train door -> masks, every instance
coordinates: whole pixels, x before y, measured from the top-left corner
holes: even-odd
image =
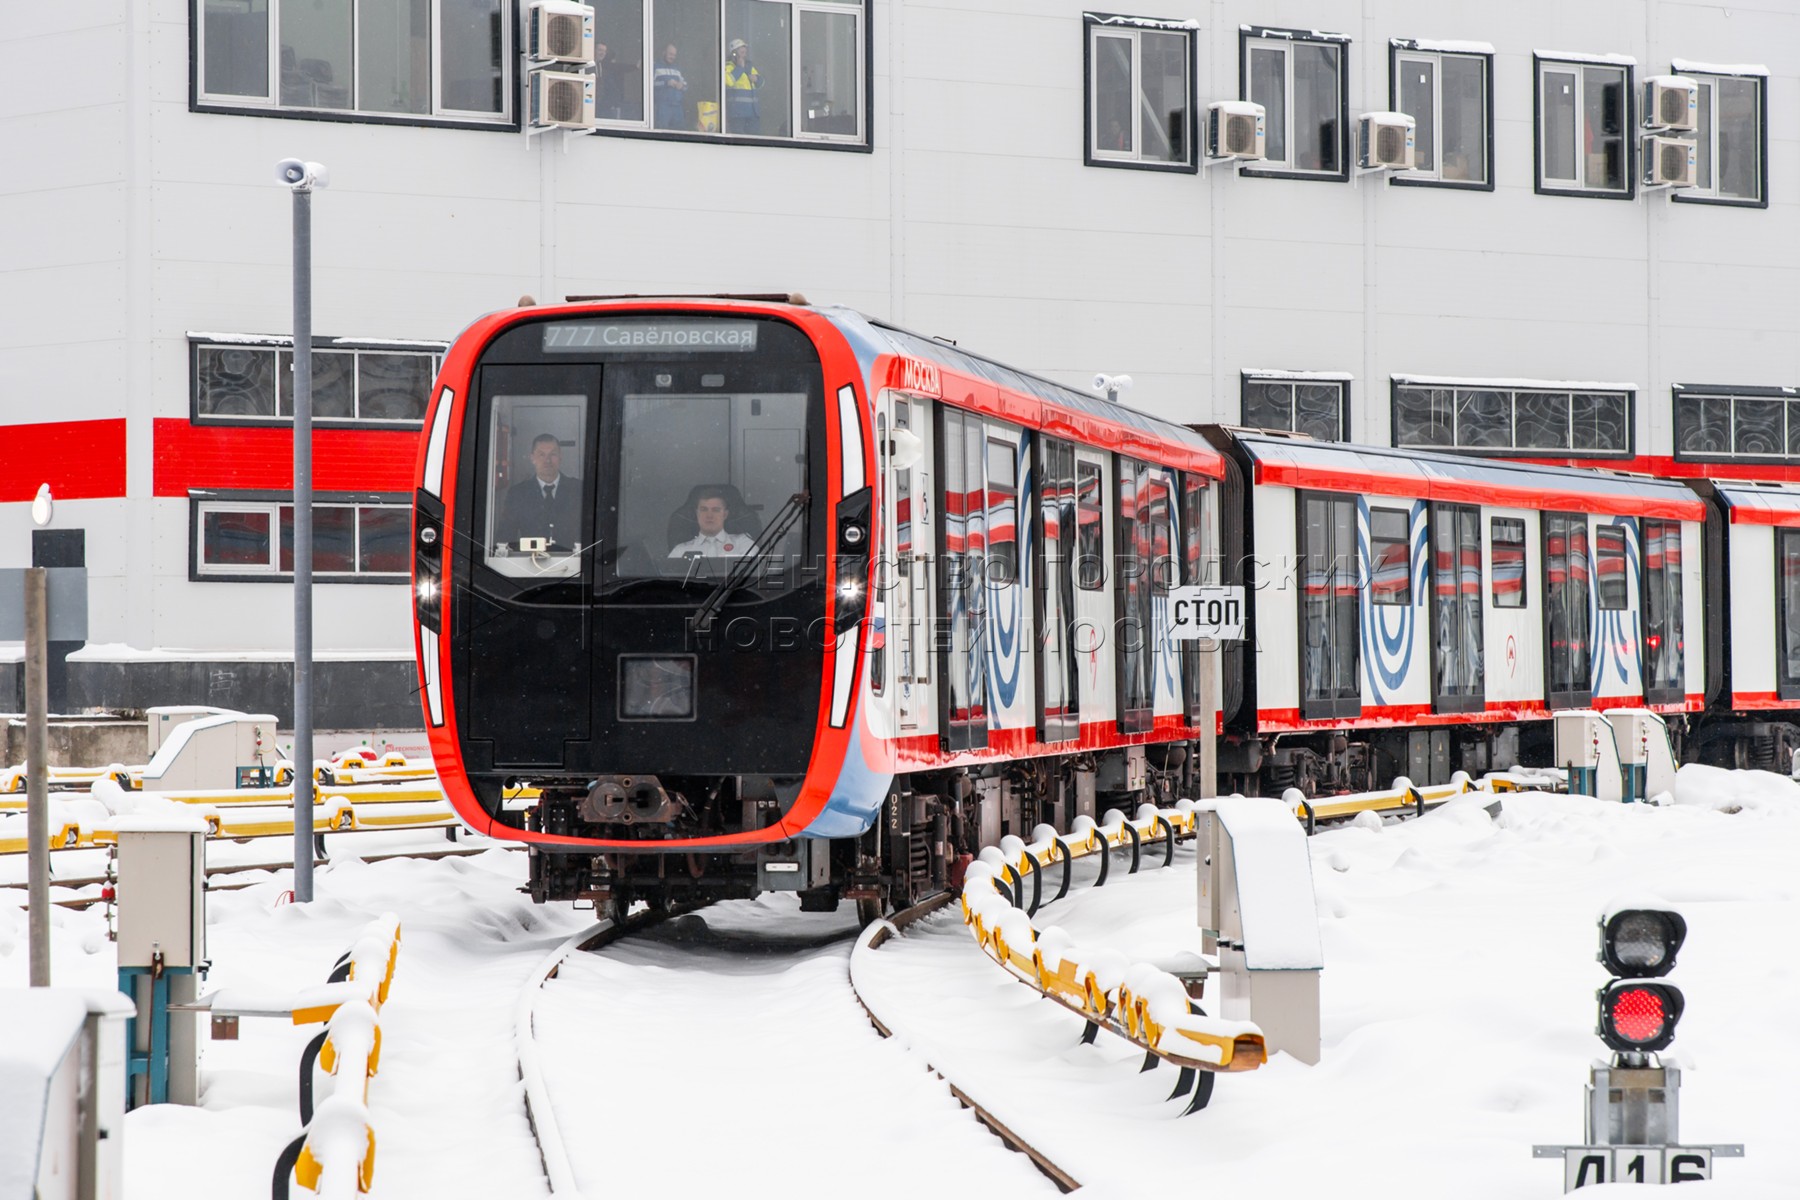
[[[1159,658],[1155,622],[1158,570],[1168,563],[1169,499],[1163,471],[1143,462],[1121,456],[1115,459],[1117,482],[1115,577],[1117,647],[1115,652],[1119,693],[1118,726],[1121,733],[1143,733],[1152,730]]]
[[[893,447],[885,497],[885,544],[889,549],[882,570],[886,607],[886,656],[891,661],[897,729],[902,736],[914,735],[930,727],[931,659],[927,634],[930,618],[930,473],[925,441],[930,432],[924,403],[890,391],[878,419],[886,423],[884,441]]]
[[[1537,640],[1539,623],[1532,598],[1538,590],[1533,584],[1540,565],[1531,547],[1536,541],[1532,528],[1539,515],[1526,509],[1486,509],[1483,513],[1488,542],[1485,629],[1485,698],[1490,701],[1516,705],[1543,697],[1540,660],[1530,650]]]
[[[1035,567],[1036,571],[1037,647],[1038,740],[1049,744],[1079,738],[1079,684],[1075,654],[1077,541],[1075,449],[1069,442],[1039,435],[1036,440],[1036,475],[1037,483]]]
[[[1592,701],[1590,600],[1592,575],[1588,521],[1586,514],[1545,512],[1541,517],[1544,575],[1545,696],[1550,709],[1587,707]]]
[[[941,568],[941,632],[935,640],[940,654],[940,712],[944,749],[951,751],[985,747],[988,739],[987,555],[986,452],[983,422],[978,416],[940,405],[939,442],[939,544]]]
[[[1645,697],[1648,702],[1658,704],[1682,704],[1685,700],[1685,636],[1683,524],[1676,520],[1645,519],[1642,524],[1643,562],[1641,608]]]
[[[1212,532],[1207,525],[1207,482],[1204,477],[1185,472],[1180,476],[1181,490],[1176,542],[1181,556],[1181,581],[1186,587],[1218,582],[1216,555],[1212,549]],[[1181,673],[1184,689],[1185,723],[1212,737],[1216,730],[1202,726],[1205,712],[1201,702],[1200,671],[1214,669],[1219,656],[1203,654],[1199,640],[1181,642]]]
[[[1111,455],[1077,446],[1075,450],[1075,518],[1076,522],[1075,623],[1071,646],[1077,680],[1076,702],[1082,723],[1113,721],[1117,710],[1117,690],[1113,661],[1116,645],[1113,596],[1110,590],[1115,550],[1112,523],[1107,518],[1111,488]]]
[[[1029,436],[1017,426],[982,421],[985,490],[982,500],[987,540],[985,572],[987,632],[988,728],[1015,729],[1030,726],[1035,716],[1035,674],[1032,646],[1036,614],[1030,602],[1030,566],[1025,526],[1020,517],[1021,483],[1028,485]]]
[[[485,741],[494,767],[563,767],[570,745],[591,737],[591,671],[597,628],[588,599],[593,564],[595,429],[601,367],[590,365],[493,365],[482,369],[475,444],[477,512],[466,602],[456,605],[458,640],[467,647],[470,681],[463,707],[472,753]]]
[[[1484,711],[1486,701],[1485,647],[1483,637],[1482,552],[1481,509],[1468,505],[1434,504],[1431,509],[1432,602],[1430,607],[1433,653],[1433,711],[1458,713]]]
[[[1361,715],[1361,635],[1356,537],[1356,498],[1349,496],[1303,491],[1298,494],[1299,553],[1301,569],[1300,651],[1301,716],[1308,720]]]

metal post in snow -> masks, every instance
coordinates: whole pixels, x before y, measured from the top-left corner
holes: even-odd
[[[278,164],[278,174],[293,193],[292,235],[294,334],[294,492],[293,496],[294,624],[294,747],[293,751],[294,873],[293,897],[296,903],[310,902],[313,897],[314,786],[313,776],[312,679],[313,653],[312,571],[313,563],[312,465],[311,195],[315,188],[327,185],[327,171],[319,164],[289,158]]]
[[[48,751],[48,634],[47,571],[40,566],[25,570],[26,673],[28,810],[27,817],[29,982],[31,987],[50,987],[49,852],[47,765]]]

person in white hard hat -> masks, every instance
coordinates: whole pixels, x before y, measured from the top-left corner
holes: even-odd
[[[724,80],[726,100],[726,132],[737,134],[757,134],[761,132],[758,93],[762,83],[758,70],[750,64],[749,47],[743,39],[734,39],[729,43],[727,60],[724,67]]]

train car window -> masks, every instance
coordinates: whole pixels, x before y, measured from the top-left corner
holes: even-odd
[[[1479,508],[1461,505],[1433,505],[1431,527],[1434,602],[1431,611],[1434,651],[1434,706],[1440,711],[1475,711],[1484,705],[1485,690],[1481,593],[1481,533]]]
[[[612,368],[613,372],[632,371],[619,400],[618,576],[720,577],[730,570],[731,560],[759,550],[768,556],[763,570],[773,574],[804,556],[805,521],[794,524],[778,546],[760,546],[764,527],[806,483],[806,391],[727,391],[724,373],[703,373],[690,382],[721,387],[716,391],[686,391],[672,373],[651,369]]]
[[[1355,499],[1344,496],[1301,493],[1299,548],[1302,572],[1301,640],[1302,715],[1308,719],[1357,715],[1361,712],[1360,617],[1357,578]]]
[[[1491,569],[1490,589],[1494,608],[1526,608],[1525,574],[1526,564],[1525,523],[1523,519],[1494,517],[1490,521],[1491,555]]]
[[[1800,695],[1800,531],[1779,528],[1776,532],[1778,681],[1782,698],[1787,699]]]
[[[944,738],[948,749],[972,748],[986,745],[986,583],[983,572],[987,545],[986,528],[983,425],[979,419],[945,407],[941,432],[943,495],[939,506],[943,522],[943,614],[947,636],[939,644],[946,657]]]
[[[1077,570],[1078,586],[1083,590],[1099,590],[1104,586],[1107,576],[1104,552],[1104,502],[1100,467],[1095,464],[1082,462],[1076,465],[1076,483],[1078,547]]]
[[[1642,612],[1646,698],[1653,702],[1676,703],[1684,699],[1683,659],[1684,655],[1681,524],[1674,521],[1646,520],[1643,525],[1644,562]]]
[[[1615,525],[1600,526],[1595,532],[1594,542],[1598,608],[1603,611],[1618,611],[1628,608],[1626,549],[1625,528]]]
[[[1586,515],[1547,513],[1543,516],[1547,677],[1547,699],[1552,708],[1583,707],[1591,702],[1590,592],[1592,583],[1588,522]]]
[[[1176,539],[1176,512],[1175,471],[1166,468],[1150,467],[1147,472],[1140,496],[1140,518],[1147,526],[1146,537],[1149,554],[1149,577],[1154,594],[1166,595],[1172,586],[1179,582],[1180,564]]]
[[[1371,604],[1387,606],[1410,606],[1413,602],[1411,589],[1410,514],[1404,510],[1371,508],[1369,512],[1369,556],[1368,571]]]
[[[1075,457],[1072,444],[1057,439],[1038,437],[1038,520],[1040,524],[1041,569],[1037,600],[1040,633],[1041,705],[1040,737],[1047,742],[1071,740],[1079,735],[1078,680],[1072,646],[1072,629],[1075,611],[1076,515]]]
[[[491,400],[487,433],[486,494],[490,499],[483,528],[484,562],[494,572],[519,579],[571,577],[580,574],[582,548],[591,542],[590,513],[585,481],[580,477],[587,455],[589,397],[583,394],[495,394]]]
[[[924,567],[914,561],[919,554],[914,531],[914,470],[910,469],[893,471],[895,542],[893,553],[896,588],[896,609],[901,618],[897,623],[890,619],[889,640],[896,645],[898,680],[924,683],[928,678],[926,659],[918,654],[916,631],[923,612],[912,602],[916,592],[915,572],[923,573]],[[913,430],[911,405],[906,401],[897,399],[891,404],[894,430]]]
[[[1017,531],[1017,470],[1015,446],[1010,441],[990,437],[986,443],[987,488],[985,502],[989,543],[986,568],[990,586],[1005,586],[1020,579]]]

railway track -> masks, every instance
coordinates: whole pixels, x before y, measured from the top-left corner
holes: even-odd
[[[857,955],[876,952],[891,939],[902,935],[909,926],[955,903],[955,893],[945,891],[868,926],[859,940],[851,959],[851,983],[860,1004],[875,1028],[884,1037],[892,1038],[895,1032],[856,984]],[[1064,1193],[1074,1192],[1082,1186],[1076,1178],[1047,1154],[1009,1126],[960,1085],[928,1062],[931,1069],[945,1084],[955,1098],[1008,1147],[1024,1155]]]

